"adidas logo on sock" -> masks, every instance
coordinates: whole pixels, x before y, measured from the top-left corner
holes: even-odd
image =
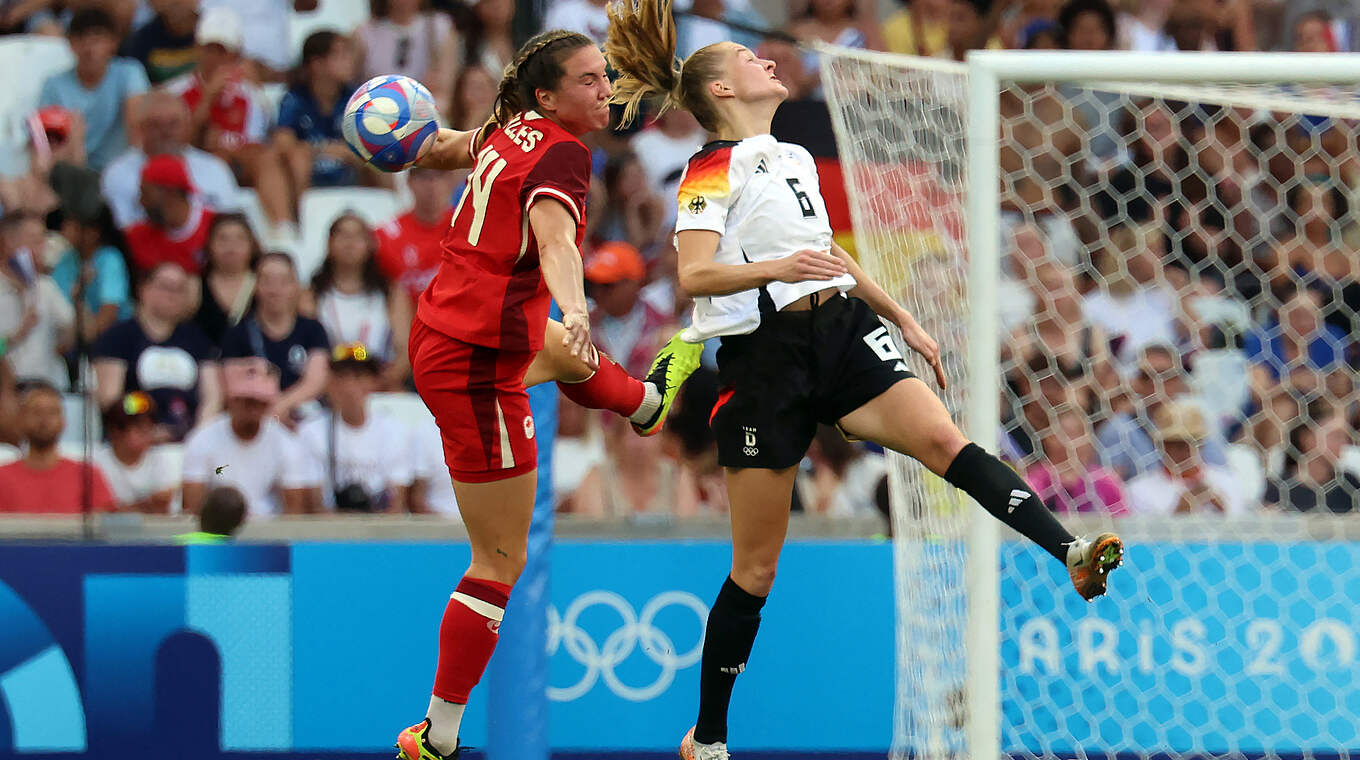
[[[1009,502],[1008,513],[1012,513],[1016,507],[1020,505],[1023,501],[1031,496],[1029,492],[1019,489],[1011,490]]]

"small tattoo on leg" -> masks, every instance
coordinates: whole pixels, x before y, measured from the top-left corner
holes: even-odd
[[[508,558],[508,554],[498,547],[496,550],[496,553],[503,557]]]

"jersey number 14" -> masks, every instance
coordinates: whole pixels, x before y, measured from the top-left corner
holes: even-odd
[[[494,148],[487,147],[481,153],[475,168],[470,177],[467,194],[471,196],[473,207],[473,217],[468,230],[468,243],[472,246],[477,246],[484,225],[492,187],[495,180],[505,168],[507,163]]]

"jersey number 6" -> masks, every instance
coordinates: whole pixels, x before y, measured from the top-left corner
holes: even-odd
[[[803,218],[816,217],[816,211],[808,195],[798,188],[799,180],[796,178],[788,178],[786,181],[794,193],[799,204]]]

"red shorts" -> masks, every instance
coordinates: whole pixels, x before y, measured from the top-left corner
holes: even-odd
[[[537,456],[534,425],[523,378],[536,352],[513,352],[465,343],[437,331],[416,317],[410,330],[409,353],[416,389],[440,428],[446,463],[454,480],[475,483],[503,480],[535,470]]]

